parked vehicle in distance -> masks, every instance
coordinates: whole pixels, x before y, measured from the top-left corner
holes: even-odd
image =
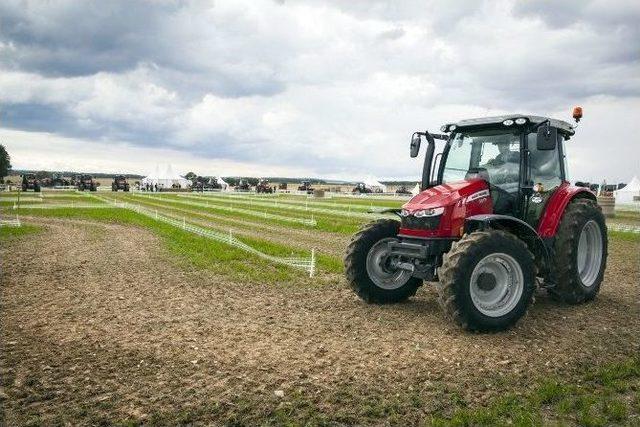
[[[273,189],[268,179],[259,179],[258,185],[257,183],[256,188],[256,192],[259,193],[273,193]]]
[[[41,188],[40,181],[36,178],[35,174],[30,173],[22,175],[22,182],[21,187],[23,191],[33,190],[35,192],[40,192]]]
[[[307,193],[308,194],[312,194],[314,190],[314,189],[311,185],[310,181],[302,181],[301,185],[298,187],[298,191],[302,191]]]
[[[123,175],[117,175],[116,177],[115,175],[112,185],[112,191],[115,192],[121,190],[125,192],[129,192],[130,188],[129,184],[125,176]]]
[[[98,185],[91,175],[85,174],[81,174],[83,175],[79,175],[77,183],[77,191],[83,191],[87,190],[92,191],[97,191],[97,187]]]

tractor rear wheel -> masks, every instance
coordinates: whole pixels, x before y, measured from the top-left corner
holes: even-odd
[[[534,258],[524,242],[512,234],[502,231],[492,230],[471,233],[462,237],[443,258],[443,264],[438,273],[440,282],[436,285],[439,295],[439,302],[448,317],[465,329],[477,331],[494,331],[507,329],[518,321],[526,312],[533,299],[535,287],[535,271]]]
[[[412,277],[412,272],[393,267],[388,252],[388,242],[398,241],[399,221],[383,219],[368,224],[355,234],[347,248],[344,261],[345,265],[345,274],[351,288],[366,302],[380,304],[401,302],[414,295],[423,280]]]
[[[604,216],[595,201],[587,199],[578,199],[569,204],[564,213],[557,232],[554,246],[555,254],[553,266],[557,282],[555,287],[549,289],[550,295],[556,299],[571,304],[578,304],[594,299],[599,291],[606,266],[608,251],[607,231]]]

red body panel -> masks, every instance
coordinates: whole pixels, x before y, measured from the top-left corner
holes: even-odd
[[[489,194],[485,197],[481,197],[471,201],[466,201],[467,197],[484,190],[488,190],[488,185],[484,180],[478,179],[444,184],[428,189],[415,196],[404,205],[403,209],[412,213],[419,210],[426,209],[444,207],[445,209],[438,228],[433,230],[424,230],[400,228],[400,234],[409,236],[424,237],[460,237],[465,219],[471,215],[488,214],[493,212],[493,204]]]
[[[584,187],[571,186],[569,182],[563,182],[555,191],[548,201],[539,222],[538,229],[538,233],[542,238],[546,238],[555,236],[559,224],[566,207],[570,201],[577,197],[584,197],[596,200],[594,193]]]

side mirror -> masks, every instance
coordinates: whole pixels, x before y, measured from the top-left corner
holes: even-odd
[[[421,137],[418,133],[414,133],[411,140],[410,147],[410,157],[414,158],[418,156],[419,151],[421,143]]]
[[[538,128],[537,133],[537,150],[542,151],[555,150],[558,136],[557,128],[548,125],[542,126]]]

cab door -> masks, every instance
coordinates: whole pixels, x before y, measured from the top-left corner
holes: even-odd
[[[558,188],[563,183],[565,175],[563,164],[563,155],[562,150],[563,136],[559,133],[555,149],[551,150],[538,150],[536,142],[537,137],[536,133],[529,133],[526,138],[527,150],[527,154],[525,160],[528,179],[527,186],[533,187],[533,192],[525,199],[525,216],[524,220],[536,230],[538,225],[550,197]]]

